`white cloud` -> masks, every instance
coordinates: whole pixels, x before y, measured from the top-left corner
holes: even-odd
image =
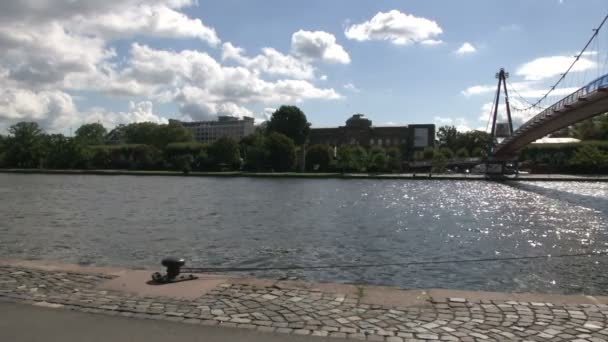
[[[355,92],[357,93],[361,91],[360,89],[356,87],[353,83],[348,83],[344,85],[344,88],[350,91]]]
[[[172,51],[151,48],[133,41],[128,55],[119,57],[111,45],[114,41],[150,37],[198,39],[211,45],[221,42],[213,28],[204,25],[200,19],[189,17],[180,9],[197,4],[195,0],[103,0],[57,0],[35,1],[0,1],[0,114],[2,125],[18,120],[37,120],[51,131],[74,126],[88,120],[98,121],[110,126],[131,121],[165,122],[166,118],[153,112],[153,101],[165,103],[174,102],[184,115],[207,117],[218,115],[252,115],[249,105],[273,106],[283,103],[297,103],[309,99],[340,99],[341,95],[332,88],[319,88],[309,81],[315,79],[314,68],[307,60],[265,47],[258,56],[246,56],[243,50],[229,43],[223,45],[224,60],[236,62],[237,66],[224,65],[206,53],[194,50]],[[139,102],[131,102],[127,111],[112,112],[99,108],[78,110],[70,91],[96,92],[109,96],[121,96],[131,100],[136,95]],[[313,36],[319,36],[320,60],[342,63],[346,61],[345,52],[330,36],[312,32]]]
[[[538,82],[524,81],[522,82],[517,82],[509,83],[508,91],[511,99],[512,98],[519,96],[526,98],[539,98],[545,95],[549,89],[549,87]],[[496,85],[474,85],[460,92],[465,96],[469,97],[477,95],[481,95],[492,94],[496,92]],[[551,92],[550,97],[562,97],[570,94],[579,89],[575,87],[567,87],[565,88],[556,88]]]
[[[460,117],[456,118],[444,117],[435,116],[437,117],[434,117],[434,121],[435,125],[440,126],[454,126],[460,132],[467,132],[473,130],[468,122],[469,121],[464,118]]]
[[[297,102],[307,99],[337,99],[341,97],[335,90],[318,88],[306,80],[284,79],[273,81],[262,80],[257,72],[241,66],[233,67],[223,66],[206,53],[190,50],[177,52],[155,49],[135,43],[132,48],[132,56],[127,74],[138,81],[152,84],[160,88],[160,93],[178,104],[182,113],[198,119],[207,119],[218,114],[239,116],[252,114],[243,105],[253,103],[271,104]]]
[[[152,108],[152,102],[144,101],[136,104],[131,101],[127,112],[110,112],[100,108],[94,108],[85,112],[79,111],[73,100],[72,96],[64,92],[54,90],[50,91],[46,90],[37,92],[25,89],[14,89],[4,89],[0,94],[0,127],[4,129],[20,121],[37,121],[42,128],[50,132],[66,132],[68,128],[75,128],[85,123],[98,122],[109,128],[120,124],[149,121],[160,123],[166,123],[167,119],[153,113]]]
[[[441,28],[435,21],[403,13],[397,10],[392,10],[388,12],[379,12],[371,19],[362,23],[353,25],[346,28],[345,35],[348,39],[360,41],[375,40],[387,40],[396,45],[406,45],[420,42],[432,39],[443,32]]]
[[[169,122],[166,118],[154,113],[152,101],[143,101],[136,103],[129,100],[128,111],[124,112],[111,112],[101,108],[93,108],[83,114],[82,124],[87,123],[98,122],[108,128],[114,127],[120,124],[126,124],[136,122],[153,122],[161,124]]]
[[[534,116],[539,113],[539,109],[518,110],[515,108],[524,109],[529,105],[515,98],[510,99],[511,111],[511,115],[514,128],[515,129],[525,122],[532,118]],[[493,111],[494,103],[488,102],[481,107],[479,119],[486,127],[489,119]],[[504,123],[508,122],[506,112],[506,105],[501,101],[498,108],[498,116],[497,123],[503,122]]]
[[[79,122],[78,112],[72,98],[69,94],[59,91],[48,91],[46,90],[37,92],[25,89],[5,89],[0,92],[0,120],[6,127],[20,121],[36,121],[40,123],[42,127],[55,131],[63,127],[69,127]]]
[[[485,94],[490,93],[496,91],[496,86],[488,85],[475,85],[477,86],[472,86],[460,92],[464,95],[468,97],[475,95]]]
[[[204,25],[200,18],[193,19],[165,5],[137,4],[121,12],[114,12],[90,16],[76,16],[67,26],[71,28],[75,28],[79,31],[96,34],[106,38],[120,38],[141,35],[174,38],[197,38],[215,46],[221,42],[214,29]]]
[[[441,40],[428,39],[420,42],[421,44],[429,46],[433,46],[442,44],[444,42]]]
[[[522,76],[527,80],[540,80],[560,75],[565,72],[575,59],[577,57],[571,56],[551,56],[549,57],[540,57],[524,64],[517,69],[516,75]],[[571,72],[579,72],[591,69],[596,67],[596,63],[592,60],[584,56],[588,56],[584,54],[583,55],[574,66],[571,70]]]
[[[252,57],[248,57],[244,55],[244,49],[237,47],[228,42],[223,44],[222,49],[222,60],[232,60],[258,73],[265,73],[271,75],[281,75],[301,79],[310,79],[314,78],[314,68],[309,64],[293,57],[282,53],[272,48],[262,48],[262,54]]]
[[[461,55],[474,53],[478,50],[470,43],[468,42],[464,42],[456,51],[453,51],[457,54]]]
[[[323,31],[309,31],[299,30],[292,35],[291,44],[291,50],[294,55],[304,59],[313,61],[317,60],[329,63],[348,64],[352,61],[351,60],[349,55],[342,46],[336,43],[336,39],[334,35]]]
[[[328,77],[327,75],[321,75],[319,79],[322,81],[327,81]]]

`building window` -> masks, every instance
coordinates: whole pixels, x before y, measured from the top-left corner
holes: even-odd
[[[380,138],[378,138],[377,145],[382,146],[382,139]]]
[[[370,139],[370,143],[369,143],[372,147],[374,144],[374,139]]]

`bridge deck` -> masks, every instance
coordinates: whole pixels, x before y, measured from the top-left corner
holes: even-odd
[[[498,159],[508,159],[514,157],[518,151],[526,145],[553,132],[589,118],[598,115],[608,112],[608,73],[585,86],[551,106],[525,123],[508,138],[496,146],[494,157]]]

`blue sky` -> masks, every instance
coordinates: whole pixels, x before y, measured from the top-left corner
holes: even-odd
[[[212,1],[174,0],[110,0],[103,2],[84,0],[74,6],[70,0],[47,0],[0,4],[0,48],[8,52],[0,58],[0,129],[20,120],[38,120],[49,130],[67,132],[83,123],[97,121],[107,126],[136,121],[164,122],[168,119],[205,120],[221,115],[253,115],[260,121],[281,104],[297,104],[315,127],[341,125],[352,113],[365,113],[377,126],[414,123],[454,124],[463,130],[485,128],[484,116],[493,97],[494,75],[501,66],[511,73],[510,83],[529,101],[534,101],[551,85],[579,51],[608,10],[608,3],[602,0],[442,1],[366,1],[344,0],[321,1],[235,0]],[[604,65],[608,48],[608,30],[604,29],[556,94],[562,96],[605,70]],[[515,113],[516,122],[526,121],[534,112]],[[514,105],[524,107],[513,95]]]

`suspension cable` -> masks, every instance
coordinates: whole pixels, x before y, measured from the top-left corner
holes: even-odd
[[[307,270],[332,269],[347,269],[374,268],[396,266],[404,267],[411,266],[450,264],[479,263],[488,262],[501,262],[559,258],[573,258],[580,257],[601,256],[608,255],[608,251],[604,252],[592,252],[573,254],[543,255],[496,258],[486,258],[470,259],[450,260],[420,261],[397,263],[354,264],[330,265],[319,265],[313,266],[295,265],[271,267],[224,267],[182,268],[182,272],[193,273],[215,273],[238,272],[269,271],[275,270],[280,271]]]
[[[488,116],[488,120],[486,126],[486,130],[484,131],[488,132],[490,123],[492,120],[493,111],[493,107],[492,107]],[[495,103],[497,94],[495,92],[493,97],[492,104],[494,104]]]
[[[583,48],[580,53],[576,55],[575,59],[570,65],[566,71],[560,77],[557,81],[548,91],[548,92],[532,105],[523,110],[528,110],[537,106],[551,94],[564,79],[566,76],[583,55],[586,50],[599,33],[599,32],[605,23],[608,19],[608,13],[603,19],[597,29],[594,29],[594,32]]]

